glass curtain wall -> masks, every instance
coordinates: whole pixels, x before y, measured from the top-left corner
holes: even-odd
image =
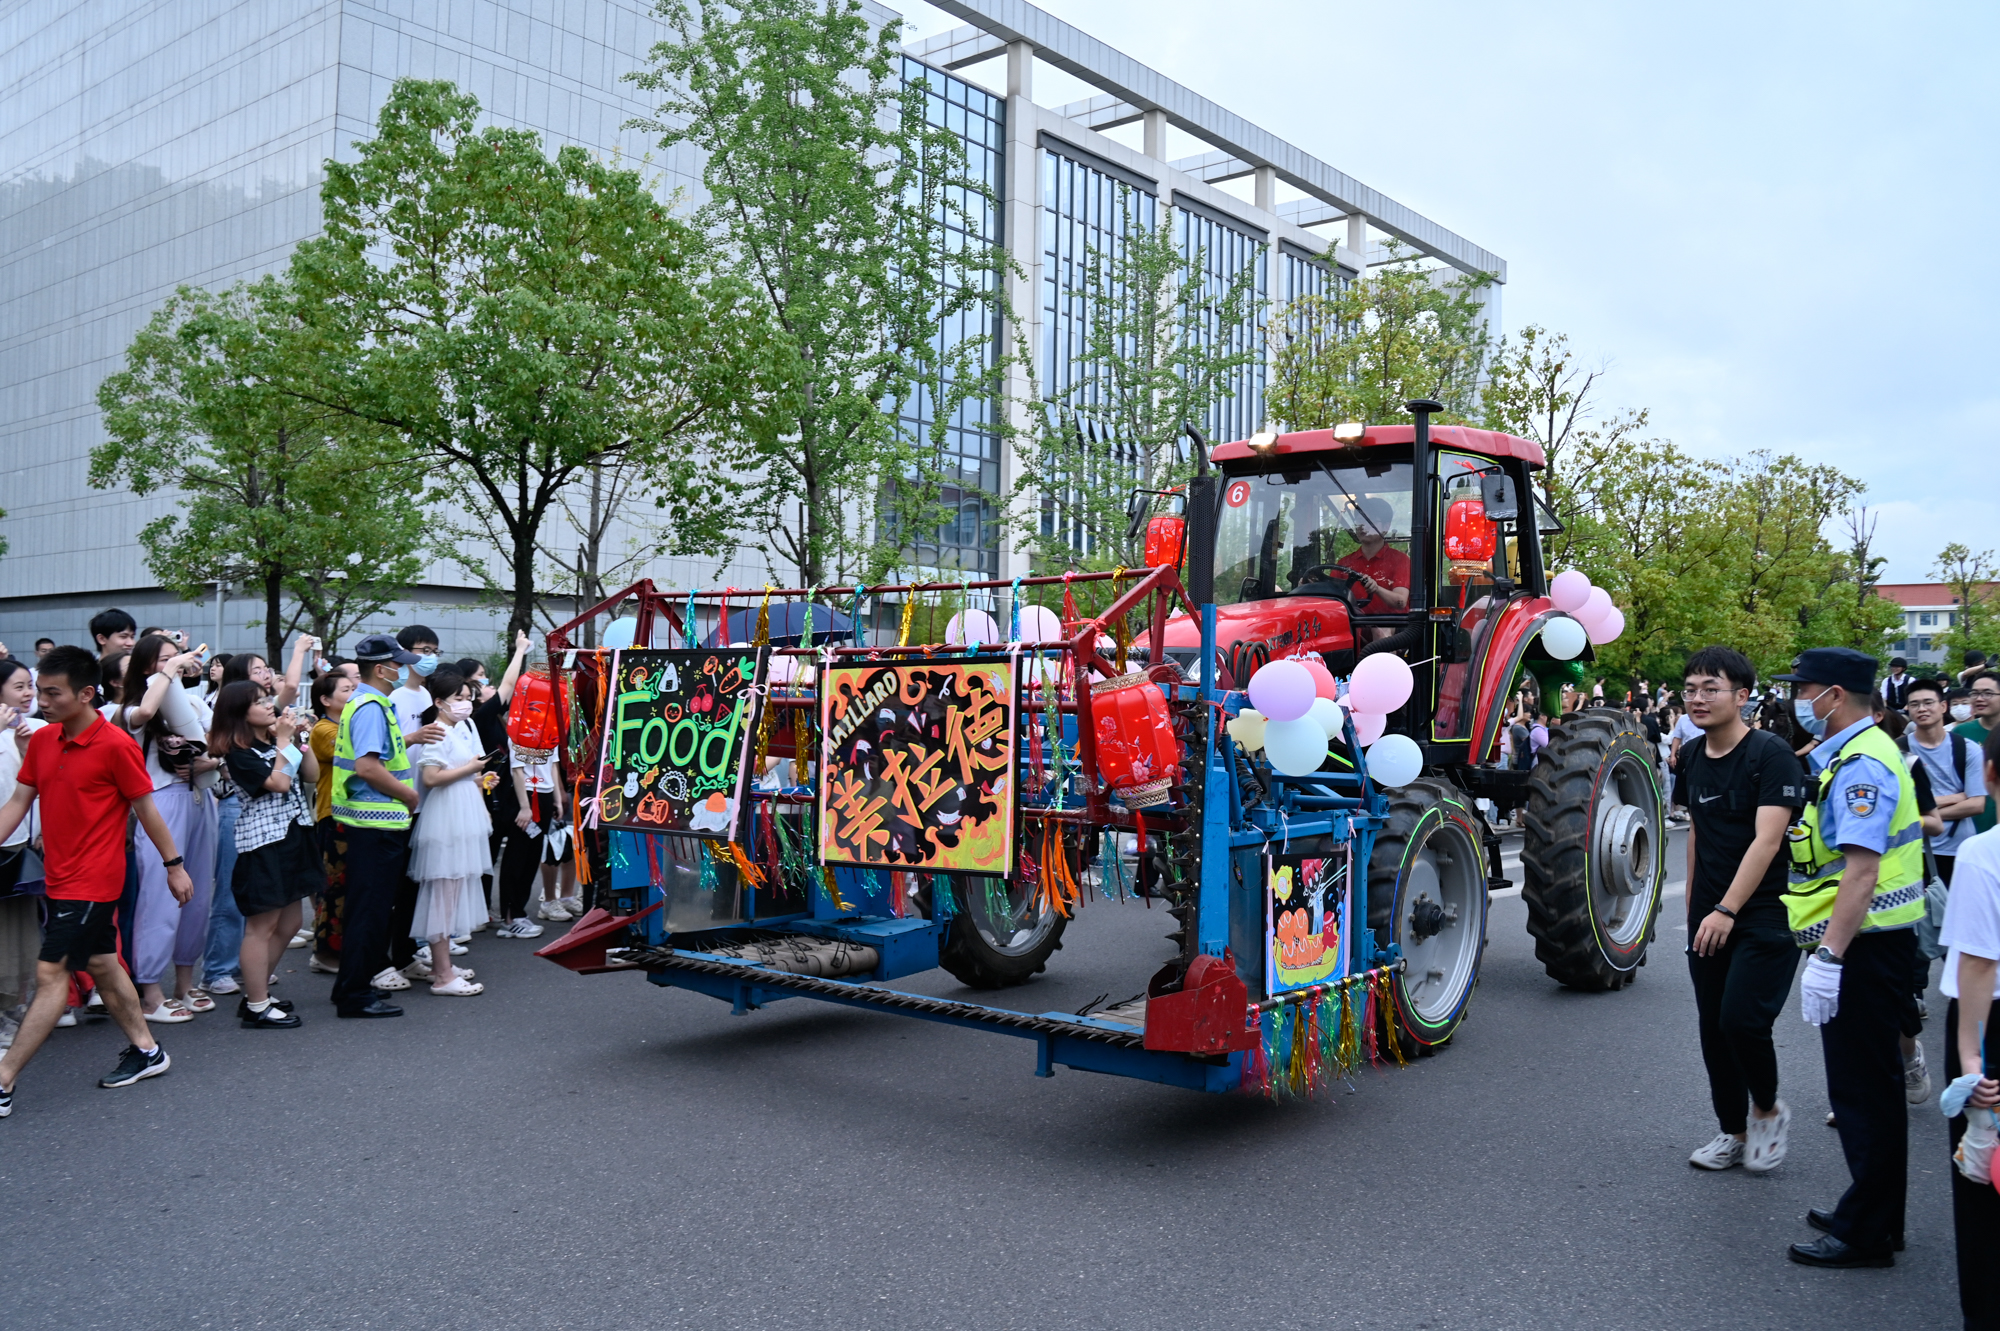
[[[946,424],[943,463],[948,479],[939,500],[952,515],[933,531],[915,533],[904,549],[919,578],[940,580],[962,576],[974,580],[999,576],[999,495],[1001,483],[1001,437],[994,427],[998,402],[981,395],[958,404]],[[949,212],[938,219],[951,249],[989,248],[1001,245],[1005,101],[953,76],[906,58],[902,71],[906,83],[925,83],[928,122],[958,136],[964,148],[966,174],[985,188],[986,198],[968,190],[954,190],[954,203],[964,209],[962,216]],[[990,369],[999,353],[999,305],[995,298],[940,321],[936,348],[941,354],[973,338],[986,337],[985,365]],[[940,406],[926,385],[901,406],[898,418],[913,438],[928,440]],[[989,285],[997,282],[997,274],[983,274]]]
[[[1231,351],[1261,351],[1264,344],[1264,311],[1269,295],[1267,245],[1263,240],[1182,208],[1176,210],[1182,256],[1190,263],[1198,263],[1203,296],[1219,301],[1246,272],[1252,274],[1253,306],[1241,322],[1227,328],[1212,315],[1200,329],[1207,344]],[[1205,428],[1212,443],[1245,438],[1262,427],[1266,368],[1264,355],[1260,354],[1234,372],[1228,385],[1233,395],[1219,398],[1210,409]]]

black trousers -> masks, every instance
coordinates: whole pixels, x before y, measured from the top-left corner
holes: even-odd
[[[510,822],[498,869],[499,915],[504,920],[526,918],[544,854],[544,837],[531,836]]]
[[[404,881],[409,852],[409,830],[349,826],[347,830],[347,873],[345,929],[340,966],[331,998],[340,1011],[355,1011],[365,1006],[375,997],[369,980],[387,964],[392,921]],[[405,915],[404,933],[410,916]]]
[[[403,874],[396,885],[390,918],[385,965],[399,969],[406,967],[415,960],[418,943],[411,935],[420,886],[416,881]]]
[[[1729,940],[1715,955],[1704,957],[1688,951],[1688,962],[1696,999],[1702,1055],[1708,1074],[1712,1101],[1721,1132],[1736,1134],[1746,1132],[1748,1104],[1769,1110],[1777,1101],[1778,1067],[1772,1035],[1773,1026],[1788,997],[1801,954],[1788,929],[1781,925],[1745,921],[1732,930]]]
[[[1953,1212],[1961,1309],[1967,1331],[1995,1331],[2000,1328],[2000,1265],[1993,1258],[2000,1250],[2000,1194],[1992,1186],[1972,1182],[1948,1164],[1952,1186]],[[1957,1040],[1958,1001],[1954,999],[1948,1003],[1945,1029],[1947,1081],[1956,1079],[1963,1071]],[[1948,1120],[1948,1151],[1954,1151],[1968,1124],[1965,1115]]]
[[[1836,1017],[1820,1027],[1829,1098],[1852,1182],[1835,1209],[1830,1232],[1843,1242],[1868,1252],[1887,1251],[1893,1239],[1904,1235],[1908,1161],[1908,1114],[1899,1038],[1904,1007],[1915,1002],[1908,989],[1917,945],[1913,929],[1858,934],[1845,952]]]

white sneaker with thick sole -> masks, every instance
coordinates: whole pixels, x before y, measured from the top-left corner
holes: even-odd
[[[213,979],[203,987],[212,994],[234,994],[240,992],[240,984],[234,976],[224,975]]]
[[[558,901],[550,900],[545,900],[540,903],[539,918],[544,921],[555,922],[565,922],[574,918]]]
[[[544,932],[543,927],[524,918],[510,921],[494,930],[495,937],[509,939],[530,939],[538,937]]]
[[[1718,1171],[1738,1166],[1743,1163],[1746,1144],[1727,1133],[1722,1133],[1710,1142],[1694,1152],[1689,1159],[1691,1166],[1705,1170]]]
[[[1775,1103],[1776,1113],[1772,1118],[1762,1119],[1752,1114],[1748,1121],[1745,1146],[1742,1163],[1747,1171],[1760,1173],[1767,1172],[1783,1160],[1787,1150],[1790,1109],[1781,1099]]]
[[[1924,1104],[1930,1098],[1931,1088],[1923,1047],[1919,1044],[1914,1047],[1912,1058],[1904,1063],[1904,1069],[1906,1101],[1912,1105]]]
[[[560,897],[560,901],[564,908],[570,912],[573,917],[580,918],[585,912],[581,898],[576,896]]]
[[[371,977],[370,984],[375,989],[389,991],[408,989],[411,983],[404,975],[391,966]]]

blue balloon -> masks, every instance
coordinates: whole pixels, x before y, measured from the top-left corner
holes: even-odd
[[[614,649],[628,648],[634,645],[636,629],[636,618],[624,617],[613,621],[606,629],[601,640],[603,647]]]

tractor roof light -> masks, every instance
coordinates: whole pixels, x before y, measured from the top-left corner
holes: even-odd
[[[1362,443],[1367,428],[1363,422],[1344,422],[1334,425],[1332,432],[1335,441],[1345,445],[1353,446]]]

